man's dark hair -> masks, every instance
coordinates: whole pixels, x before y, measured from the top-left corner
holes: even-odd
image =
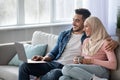
[[[82,15],[83,20],[84,20],[90,16],[91,14],[89,10],[84,8],[78,8],[80,9],[75,9],[75,13],[81,15]]]

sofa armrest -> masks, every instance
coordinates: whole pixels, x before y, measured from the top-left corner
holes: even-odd
[[[0,44],[0,65],[3,65],[8,64],[8,63],[11,59],[16,53],[15,46],[14,48],[14,43],[6,43],[4,44]]]
[[[110,76],[110,80],[120,80],[120,75],[119,77],[120,71],[120,46],[119,37],[117,36],[111,36],[113,40],[117,41],[118,42],[118,46],[115,50],[116,58],[117,58],[117,62],[118,66],[117,64],[117,70],[115,70],[111,71]]]
[[[0,44],[0,65],[4,65],[8,64],[11,59],[13,58],[16,53],[16,49],[15,48],[14,43],[3,43],[5,44]],[[20,43],[29,43],[30,45],[31,41],[25,41]]]
[[[117,59],[117,65],[118,63],[117,68],[117,70],[115,70],[111,71],[110,78],[110,80],[120,80],[120,74],[119,76],[120,72],[120,45],[116,48],[116,50],[115,51]],[[118,43],[120,44],[120,42]]]

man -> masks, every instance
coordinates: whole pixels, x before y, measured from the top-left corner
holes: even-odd
[[[24,63],[22,64],[19,69],[19,80],[29,80],[29,75],[33,75],[38,77],[42,75],[41,80],[58,80],[59,76],[63,75],[60,72],[60,70],[65,64],[69,64],[73,63],[73,58],[81,53],[81,45],[84,40],[86,37],[85,33],[83,31],[83,26],[84,28],[83,24],[85,19],[91,15],[91,14],[88,9],[79,8],[81,9],[76,9],[75,12],[75,16],[73,18],[73,26],[71,30],[65,31],[63,32],[59,35],[57,43],[53,50],[47,55],[44,57],[39,56],[35,56],[31,59],[36,60],[40,59],[47,62],[45,63],[32,64]],[[117,46],[113,46],[117,43],[111,40],[110,42],[109,40],[110,45],[108,46],[106,46],[108,50],[112,48],[114,49]],[[50,75],[53,74],[55,75]],[[42,76],[43,75],[45,76]]]

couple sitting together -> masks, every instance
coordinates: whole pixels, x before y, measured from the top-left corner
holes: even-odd
[[[19,80],[30,80],[30,79],[29,75],[33,75],[37,77],[38,79],[39,80],[108,80],[109,78],[109,71],[111,70],[115,70],[117,66],[116,56],[115,55],[114,50],[118,45],[119,44],[115,41],[111,39],[111,38],[106,31],[100,19],[94,16],[89,16],[91,15],[90,11],[86,9],[81,8],[75,10],[75,14],[73,18],[72,29],[62,32],[61,33],[58,38],[56,45],[50,53],[43,57],[39,56],[35,56],[31,59],[34,60],[40,59],[47,62],[45,63],[36,63],[38,64],[23,63],[19,68]]]

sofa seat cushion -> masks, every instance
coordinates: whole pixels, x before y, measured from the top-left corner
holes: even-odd
[[[18,80],[18,67],[14,66],[2,65],[0,67],[0,79],[7,80]]]

